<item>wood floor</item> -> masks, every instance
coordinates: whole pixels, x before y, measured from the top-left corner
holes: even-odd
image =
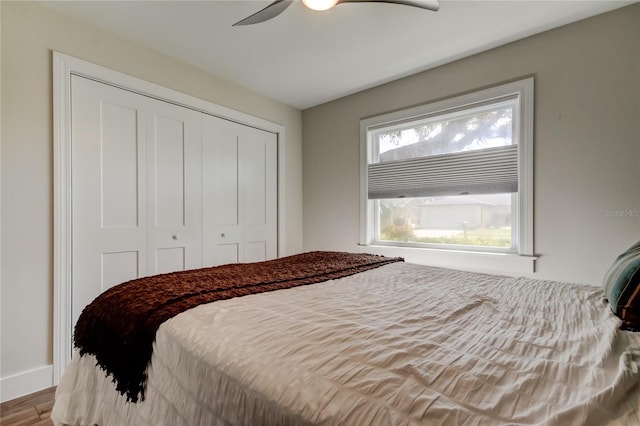
[[[55,396],[55,386],[47,389],[9,401],[0,404],[0,425],[5,426],[25,426],[29,425],[46,426],[53,426],[50,416]]]

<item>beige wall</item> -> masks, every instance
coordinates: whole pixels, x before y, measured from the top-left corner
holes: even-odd
[[[303,139],[304,249],[356,250],[359,234],[359,119],[420,104],[527,76],[535,76],[535,210],[534,234],[535,252],[538,256],[536,277],[599,284],[605,269],[617,254],[640,238],[640,130],[640,5],[635,5],[551,31],[347,97],[303,111]],[[617,210],[633,210],[636,215],[617,217],[606,214]]]
[[[2,242],[1,249],[1,378],[52,364],[52,248],[53,244],[52,189],[53,160],[52,153],[52,51],[56,50],[101,65],[228,107],[284,125],[286,138],[286,231],[286,246],[288,254],[302,250],[301,143],[301,111],[260,95],[104,31],[87,25],[36,2],[13,2],[1,1],[1,38],[2,42],[1,97],[2,124],[1,167]]]

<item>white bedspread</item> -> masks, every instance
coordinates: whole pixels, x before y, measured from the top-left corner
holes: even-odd
[[[221,301],[191,309],[164,323],[158,331],[144,403],[126,404],[91,357],[74,357],[59,386],[52,416],[56,424],[141,425],[281,425],[314,424],[339,425],[478,425],[513,424],[576,425],[624,424],[640,425],[640,333],[618,331],[619,321],[610,313],[600,289],[545,281],[477,274],[398,263],[334,281]]]

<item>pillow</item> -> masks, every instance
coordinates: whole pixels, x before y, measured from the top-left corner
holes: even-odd
[[[640,241],[623,253],[615,260],[604,276],[604,291],[612,310],[623,322],[622,328],[629,330],[640,331]]]

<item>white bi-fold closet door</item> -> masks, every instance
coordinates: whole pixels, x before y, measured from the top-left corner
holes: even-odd
[[[72,191],[72,316],[74,325],[83,308],[99,294],[113,285],[142,276],[227,263],[264,260],[277,257],[277,135],[82,77],[72,75],[71,124]]]
[[[203,258],[218,264],[260,261],[277,257],[277,139],[274,134],[204,114],[202,127],[203,201]]]

